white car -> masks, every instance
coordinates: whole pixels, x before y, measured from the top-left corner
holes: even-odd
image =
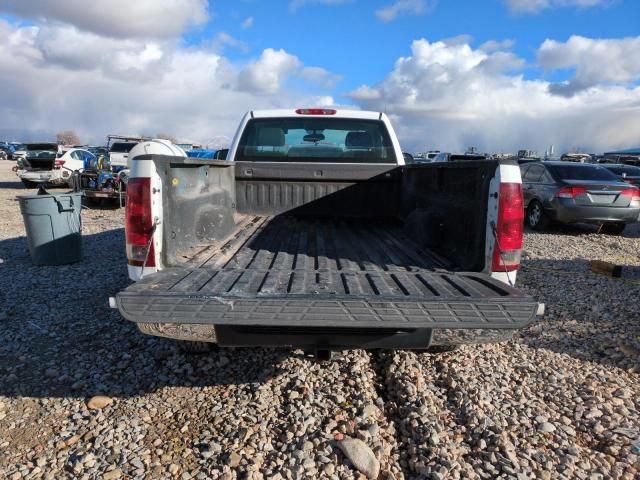
[[[96,157],[90,152],[86,150],[78,148],[70,148],[70,149],[59,151],[54,158],[49,157],[43,158],[29,158],[29,155],[21,161],[21,168],[18,168],[17,174],[27,188],[34,188],[39,184],[43,183],[57,185],[65,185],[72,186],[72,174],[76,171],[81,171],[86,168],[90,162],[95,161]]]

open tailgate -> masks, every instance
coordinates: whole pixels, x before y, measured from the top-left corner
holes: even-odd
[[[453,273],[446,271],[368,271],[262,270],[250,269],[170,268],[148,276],[116,295],[117,308],[126,319],[136,322],[171,323],[190,323],[245,326],[262,326],[397,328],[483,328],[512,329],[522,327],[533,321],[539,305],[533,298],[485,274],[477,273]]]

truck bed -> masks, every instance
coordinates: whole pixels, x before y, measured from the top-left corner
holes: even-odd
[[[234,236],[216,245],[204,246],[189,253],[184,266],[169,268],[143,279],[117,295],[117,304],[126,319],[138,322],[171,322],[253,326],[397,328],[518,328],[533,320],[538,305],[533,299],[482,273],[451,272],[446,259],[418,247],[404,234],[401,222],[365,219],[306,218],[284,215],[268,216],[244,215]]]

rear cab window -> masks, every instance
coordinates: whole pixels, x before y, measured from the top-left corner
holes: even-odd
[[[363,163],[398,164],[389,134],[383,122],[376,120],[332,118],[300,118],[275,118],[253,119],[248,122],[241,137],[236,157],[236,161],[273,162],[288,162]]]
[[[138,143],[136,142],[116,142],[111,145],[109,149],[110,152],[123,153],[127,153]]]

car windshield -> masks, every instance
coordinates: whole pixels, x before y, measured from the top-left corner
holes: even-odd
[[[600,166],[580,164],[567,165],[548,165],[548,168],[554,176],[562,180],[604,181],[618,181],[618,177],[606,168]]]
[[[123,153],[127,153],[138,143],[136,142],[116,142],[111,145],[109,150],[112,152]]]
[[[305,117],[292,118],[253,119],[247,124],[238,148],[237,160],[244,161],[285,162],[375,163],[397,163],[395,155],[387,129],[382,121],[353,119]]]

